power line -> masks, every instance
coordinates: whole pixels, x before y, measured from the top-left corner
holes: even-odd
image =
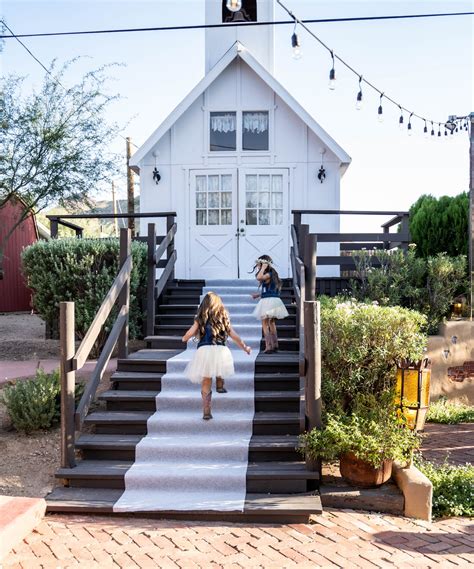
[[[57,84],[67,92],[68,90],[51,72],[32,52],[18,37],[5,22],[6,21],[2,20],[1,21],[3,25],[11,34],[11,36],[4,36],[6,37],[15,38],[20,44],[28,53],[46,72]],[[135,148],[139,148],[137,145],[130,140],[130,142]],[[118,135],[126,141],[128,139],[120,134]]]
[[[382,100],[385,99],[392,103],[399,108],[401,113],[399,121],[400,125],[403,125],[403,110],[409,115],[408,124],[408,130],[411,135],[412,127],[411,122],[412,116],[424,121],[424,134],[428,133],[427,123],[431,123],[431,135],[434,136],[434,124],[438,125],[439,129],[447,121],[435,121],[424,117],[408,109],[400,104],[365,78],[362,74],[355,70],[352,66],[339,56],[307,26],[308,20],[302,20],[295,16],[293,12],[283,4],[281,0],[276,0],[278,4],[282,7],[293,20],[294,28],[293,34],[291,40],[296,57],[300,57],[300,46],[296,30],[298,24],[323,47],[328,51],[332,59],[332,67],[330,71],[330,86],[334,89],[335,77],[334,61],[337,60],[358,77],[359,85],[359,91],[357,97],[357,103],[361,104],[362,100],[362,83],[366,84],[379,94],[380,98],[380,102],[378,110],[379,119],[381,119],[383,114]],[[459,126],[456,125],[456,130],[464,128],[467,116],[457,117],[459,121]],[[440,136],[440,129],[437,134]],[[472,12],[464,14],[474,14]]]
[[[14,37],[21,38],[50,37],[82,35],[107,34],[166,31],[191,30],[221,28],[225,28],[237,26],[268,26],[289,25],[294,24],[294,19],[290,20],[257,22],[231,22],[220,24],[203,24],[153,27],[131,28],[109,29],[87,30],[60,32],[47,32],[41,33],[19,34]],[[474,15],[474,12],[454,12],[450,13],[410,14],[400,15],[378,16],[335,18],[299,20],[301,24],[325,23],[333,23],[388,20],[409,19],[442,17],[465,16]],[[0,39],[8,39],[12,36],[0,35]]]

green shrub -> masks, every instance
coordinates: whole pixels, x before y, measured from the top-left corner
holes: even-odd
[[[382,306],[351,301],[342,302],[338,299],[321,297],[322,396],[325,409],[332,413],[350,410],[353,400],[358,393],[378,395],[394,387],[396,376],[396,362],[402,359],[417,360],[421,359],[427,340],[422,330],[426,323],[426,319],[422,314],[405,308]]]
[[[430,404],[426,419],[428,422],[450,424],[456,424],[468,422],[474,422],[474,407],[458,403],[451,402],[443,398]]]
[[[38,368],[34,379],[22,381],[18,381],[13,385],[5,387],[2,394],[2,398],[14,426],[18,431],[29,432],[39,429],[49,429],[60,421],[60,380],[59,371],[56,370],[49,374]],[[83,383],[77,383],[75,395],[77,404],[85,388]]]
[[[363,250],[354,255],[357,279],[351,281],[351,294],[360,301],[377,301],[381,304],[393,306],[398,305],[420,311],[427,316],[427,329],[429,333],[437,333],[439,324],[449,312],[452,301],[457,295],[467,293],[468,288],[467,273],[467,262],[465,256],[449,257],[444,252],[431,257],[421,258],[416,255],[416,248],[411,246],[406,254],[400,250],[371,252]],[[373,267],[373,260],[380,260],[381,267]]]
[[[369,463],[376,468],[380,467],[384,460],[391,460],[410,461],[413,451],[419,447],[420,440],[418,435],[406,427],[404,417],[398,412],[393,404],[393,394],[388,391],[378,398],[372,395],[357,395],[352,413],[338,415],[328,413],[325,419],[324,429],[314,429],[300,437],[302,452],[314,459],[319,457],[328,460],[333,460],[348,452],[353,453],[356,457]]]
[[[119,249],[119,240],[114,238],[100,239],[77,239],[73,238],[37,242],[24,250],[22,256],[23,267],[29,285],[33,292],[34,307],[52,330],[57,330],[60,301],[75,301],[75,321],[78,340],[83,338],[104,298],[118,273]],[[132,242],[132,251],[133,267],[131,277],[130,306],[130,337],[136,338],[141,336],[143,323],[143,309],[141,304],[145,294],[147,262],[147,248],[144,243]],[[98,347],[103,345],[118,311],[114,308],[98,340]]]
[[[433,483],[433,517],[466,516],[470,517],[474,516],[474,466],[469,464],[462,466],[449,465],[446,461],[443,465],[437,465],[418,457],[416,461],[416,465],[427,477]]]

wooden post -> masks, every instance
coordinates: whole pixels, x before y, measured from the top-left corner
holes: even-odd
[[[474,299],[474,113],[470,113],[470,178],[469,223],[469,260],[470,282],[470,320],[473,321]]]
[[[322,424],[321,415],[322,406],[321,397],[321,345],[320,322],[320,303],[317,301],[304,301],[304,325],[305,347],[306,371],[305,398],[306,429],[310,431],[315,428],[321,428]],[[320,461],[314,461],[306,459],[307,470],[320,470]]]
[[[56,218],[51,218],[50,221],[50,230],[51,238],[57,238],[58,236],[58,219]]]
[[[147,257],[148,261],[147,276],[147,313],[146,332],[147,336],[154,335],[156,299],[155,295],[156,285],[156,227],[154,223],[148,223],[148,235],[147,239],[148,249],[148,253]]]
[[[130,279],[127,279],[118,297],[118,303],[119,309],[123,306],[127,306],[127,316],[126,323],[123,328],[118,340],[118,357],[123,359],[128,357],[129,318],[129,313],[128,315],[130,300]],[[120,251],[119,264],[120,268],[123,266],[129,255],[131,255],[131,229],[120,229]]]
[[[312,301],[316,299],[316,258],[317,236],[316,234],[309,234],[307,237],[304,250],[304,258],[306,281],[306,296],[305,300]]]
[[[293,215],[293,223],[295,227],[297,236],[299,239],[299,231],[301,224],[302,218],[302,214],[298,212],[294,212]]]
[[[61,468],[72,468],[76,465],[75,460],[75,428],[74,424],[75,404],[75,372],[72,368],[72,359],[75,353],[75,335],[74,302],[60,302],[60,366],[61,386],[60,399],[61,417]]]
[[[175,216],[171,215],[167,215],[167,221],[166,234],[170,231],[175,221]],[[168,261],[171,257],[175,249],[174,238],[169,245],[167,249],[167,259]],[[173,280],[175,277],[175,272],[174,267],[170,275],[170,280]]]
[[[409,222],[409,214],[404,214],[402,217],[400,231],[402,234],[406,234],[408,237],[408,241],[407,243],[403,243],[402,242],[401,247],[407,252],[410,239]]]
[[[297,235],[298,243],[298,251],[301,259],[305,264],[305,256],[304,258],[305,252],[306,243],[309,233],[309,225],[305,224],[300,224]]]
[[[127,176],[127,210],[130,215],[128,219],[128,227],[131,231],[132,237],[135,236],[135,220],[133,216],[135,212],[134,197],[134,186],[133,173],[129,165],[130,161],[131,153],[131,141],[130,137],[126,137],[126,154]]]
[[[113,180],[112,183],[112,207],[114,216],[116,216],[117,214],[116,193],[115,190],[115,184]],[[115,237],[118,237],[119,232],[118,229],[118,218],[114,217],[114,231]]]

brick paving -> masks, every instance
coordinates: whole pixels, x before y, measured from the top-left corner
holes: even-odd
[[[298,568],[387,568],[472,567],[474,562],[474,520],[459,518],[430,523],[392,516],[368,514],[349,510],[329,510],[308,524],[275,525],[232,524],[204,522],[183,522],[99,516],[63,515],[50,515],[4,560],[3,569],[70,568],[145,568],[152,567],[189,569],[194,568]]]
[[[444,461],[447,456],[451,464],[459,465],[467,463],[474,464],[474,423],[463,423],[456,425],[449,425],[433,423],[427,423],[425,426],[425,435],[422,446],[422,452],[424,457],[431,461],[440,463]]]

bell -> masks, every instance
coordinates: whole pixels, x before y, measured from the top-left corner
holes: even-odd
[[[246,21],[246,18],[245,18],[243,13],[242,10],[238,10],[240,11],[235,12],[232,14],[232,18],[228,21],[233,22],[242,22]]]

